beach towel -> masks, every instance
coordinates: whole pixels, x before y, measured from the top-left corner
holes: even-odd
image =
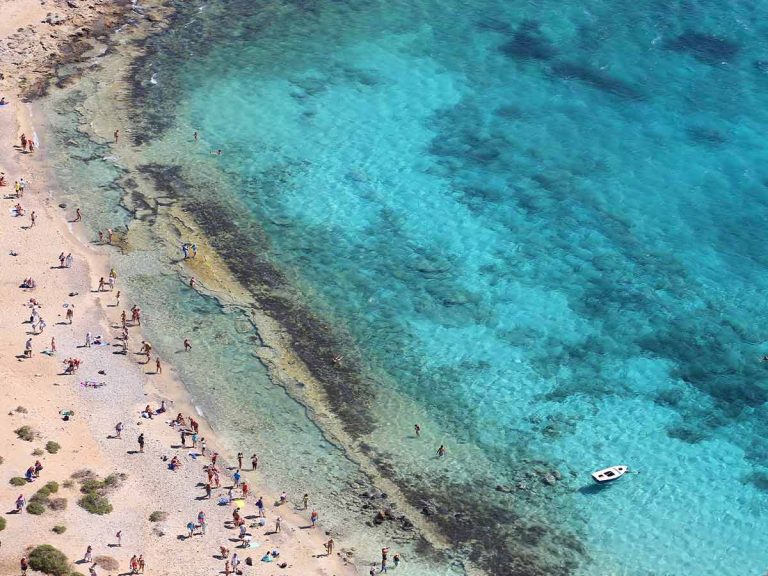
[[[107,386],[105,382],[100,382],[89,380],[85,380],[87,381],[82,381],[80,382],[80,386],[86,388],[98,388],[103,386]]]

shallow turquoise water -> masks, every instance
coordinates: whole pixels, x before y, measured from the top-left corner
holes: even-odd
[[[558,566],[549,573],[756,575],[765,569],[768,538],[761,529],[768,502],[768,446],[766,442],[766,337],[766,152],[768,61],[764,2],[587,3],[419,1],[410,3],[296,2],[255,6],[248,2],[194,3],[183,7],[176,26],[154,43],[150,57],[136,69],[137,120],[149,142],[148,162],[181,167],[188,177],[211,170],[210,149],[225,150],[215,161],[217,187],[189,186],[190,198],[223,205],[241,230],[258,227],[269,241],[268,257],[291,277],[310,306],[350,336],[373,386],[367,416],[374,429],[362,438],[381,470],[411,493],[426,493],[449,508],[486,520],[485,528],[462,526],[467,551],[495,549],[499,532],[512,554],[526,554],[532,575],[542,566]],[[628,464],[640,473],[602,491],[590,489],[589,472],[609,464]],[[525,475],[531,468],[562,471],[564,479],[553,488]],[[415,417],[429,423],[424,444],[408,438]],[[493,491],[494,484],[528,485],[508,496]],[[448,462],[431,459],[441,441],[450,449]],[[503,554],[493,573],[514,574]],[[197,128],[202,141],[192,146],[188,137]]]

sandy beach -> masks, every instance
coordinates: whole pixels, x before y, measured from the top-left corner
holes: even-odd
[[[119,269],[114,288],[98,291],[100,278],[109,278],[108,247],[85,244],[80,238],[75,206],[60,207],[55,198],[55,184],[47,177],[46,142],[38,142],[31,107],[20,99],[29,82],[19,82],[20,67],[0,83],[8,104],[0,108],[0,170],[5,174],[0,232],[0,254],[5,272],[0,281],[0,305],[5,311],[0,320],[0,371],[5,381],[0,397],[2,452],[0,492],[6,525],[0,533],[0,565],[4,574],[17,574],[22,560],[36,545],[51,544],[68,556],[72,573],[131,574],[130,558],[142,555],[147,567],[142,572],[158,574],[224,574],[236,552],[243,574],[357,574],[352,558],[338,541],[329,555],[325,543],[334,536],[323,529],[323,510],[319,509],[317,527],[312,524],[312,487],[306,509],[301,494],[289,494],[283,504],[279,494],[262,492],[258,470],[252,470],[251,454],[259,454],[259,446],[243,446],[244,461],[240,481],[249,483],[248,495],[233,485],[238,466],[236,454],[218,454],[216,435],[185,399],[184,387],[165,358],[160,358],[162,373],[157,373],[156,358],[143,355],[141,328],[131,320],[131,306],[142,306],[121,289]],[[5,18],[0,31],[4,45],[18,29],[37,30],[50,10],[36,2],[16,1],[0,3]],[[89,513],[77,503],[90,491],[108,499],[113,511],[102,515]],[[32,497],[48,482],[57,482],[58,490],[43,500],[42,514],[29,513]],[[10,479],[20,477],[38,461],[42,467],[38,476],[17,486]],[[207,466],[221,481],[206,498]],[[127,353],[123,354],[121,312],[127,312]],[[236,509],[244,521],[245,539],[232,518]],[[34,143],[34,152],[22,149],[21,134]],[[78,359],[79,368],[67,375],[67,359]],[[190,416],[200,425],[194,448]],[[16,197],[14,183],[25,179],[22,197]],[[264,520],[260,521],[256,500],[263,496]],[[141,415],[147,405],[154,413],[165,402],[165,412]],[[14,504],[20,495],[27,501],[18,513]],[[96,563],[83,560],[89,545]],[[222,545],[230,550],[227,559],[219,553]],[[141,434],[145,440],[142,453],[137,439]],[[30,278],[34,288],[19,287]],[[171,422],[183,414],[183,425]],[[61,266],[59,255],[65,254],[65,267]],[[124,425],[117,439],[116,424]],[[191,537],[186,525],[195,524]],[[175,457],[180,466],[171,470]]]

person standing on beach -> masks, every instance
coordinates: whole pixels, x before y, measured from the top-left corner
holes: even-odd
[[[204,535],[206,534],[206,517],[205,512],[201,510],[198,514],[197,520],[199,525],[200,525],[201,534]]]
[[[333,554],[334,546],[334,541],[332,538],[327,541],[325,545],[326,553],[327,556],[331,556]]]
[[[87,347],[91,347],[92,340],[92,336],[90,331],[88,331],[85,336],[85,346]]]
[[[120,130],[118,129],[117,128],[114,132],[114,143],[116,144],[118,143]]]
[[[157,358],[156,359],[156,374],[162,374],[162,366],[159,357]]]
[[[145,442],[144,433],[141,433],[138,437],[137,442],[138,440],[139,447],[140,449],[140,453],[144,453],[144,448]]]
[[[316,510],[312,510],[310,518],[311,522],[311,527],[315,529],[316,523],[317,521],[319,516]]]
[[[116,433],[114,437],[114,438],[119,439],[121,439],[121,435],[123,430],[123,424],[122,422],[118,422],[115,427],[115,431]]]
[[[145,559],[143,558],[143,554],[139,555],[138,562],[138,566],[140,573],[144,573],[145,569]]]
[[[192,348],[191,344],[189,339],[185,338],[183,342],[183,344],[185,352],[190,352]]]
[[[27,139],[25,133],[22,133],[20,137],[20,139],[21,145],[23,150],[26,151],[27,147]]]
[[[243,461],[244,456],[242,452],[239,452],[237,455],[238,465],[238,469],[242,469],[243,467],[242,463]]]
[[[256,506],[259,512],[259,516],[263,518],[265,515],[264,505],[262,496],[260,496],[256,502]]]
[[[117,541],[117,547],[121,547],[122,530],[121,532],[121,530],[116,533],[115,537]]]
[[[73,263],[73,257],[71,253],[68,253],[65,259],[67,268],[71,268]]]
[[[36,220],[36,215],[35,211],[32,211],[30,215],[31,222],[30,227],[30,228],[35,226]]]
[[[258,466],[258,458],[254,453],[251,457],[252,470],[256,470]]]
[[[56,352],[56,346],[55,337],[52,337],[51,340],[50,349],[51,347],[51,352],[54,353]]]
[[[309,497],[308,493],[305,493],[303,496],[303,510],[304,510],[308,509],[308,505]]]
[[[65,255],[63,251],[59,256],[58,258],[60,262],[60,268],[64,268],[65,266]]]
[[[387,564],[388,556],[390,549],[389,547],[384,547],[381,551],[381,572],[387,572]]]
[[[281,518],[279,517],[277,517],[275,521],[275,533],[280,533],[281,531]]]
[[[25,357],[30,358],[32,357],[32,338],[30,338],[26,341],[25,345],[25,349],[24,353]]]
[[[71,325],[73,320],[73,316],[74,312],[73,311],[73,307],[71,307],[67,309],[66,315],[66,319],[67,319],[69,324]]]
[[[26,557],[22,556],[20,563],[21,572],[22,576],[26,576],[28,568],[28,562]]]

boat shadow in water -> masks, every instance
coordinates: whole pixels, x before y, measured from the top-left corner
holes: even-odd
[[[609,489],[611,485],[610,483],[602,484],[598,484],[594,483],[592,484],[586,485],[579,488],[577,491],[584,495],[594,495],[602,492]]]

